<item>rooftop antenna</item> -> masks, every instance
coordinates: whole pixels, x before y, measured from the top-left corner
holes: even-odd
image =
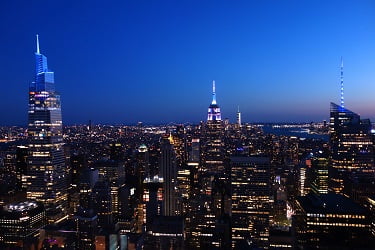
[[[212,85],[213,83],[213,95],[212,104],[216,104],[216,94],[215,85],[215,81],[214,79]]]
[[[344,64],[343,63],[343,59],[341,56],[341,74],[340,78],[341,86],[341,91],[340,104],[343,109],[344,107],[344,86],[343,71]]]
[[[36,53],[39,54],[40,54],[39,41],[39,36],[37,33],[36,37],[37,43],[37,49]]]

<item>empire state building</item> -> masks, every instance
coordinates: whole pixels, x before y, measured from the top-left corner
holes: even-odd
[[[47,217],[49,222],[56,222],[65,217],[67,204],[67,176],[64,155],[62,131],[62,124],[60,96],[55,90],[54,73],[48,69],[47,59],[44,55],[40,53],[39,40],[37,35],[37,49],[35,53],[36,67],[35,81],[30,84],[29,91],[28,132],[29,147],[27,173],[27,198],[43,202],[46,208]]]
[[[220,122],[221,120],[221,113],[220,108],[217,104],[216,99],[216,92],[215,81],[213,81],[213,87],[212,100],[211,104],[208,109],[208,116],[207,121],[216,121]]]
[[[212,101],[208,109],[208,115],[205,132],[205,137],[201,140],[205,142],[203,148],[204,152],[203,159],[205,171],[211,175],[220,175],[224,174],[224,168],[223,161],[224,157],[223,146],[223,126],[221,116],[221,112],[220,108],[217,104],[216,99],[216,91],[215,80],[212,83],[213,90],[212,95]]]

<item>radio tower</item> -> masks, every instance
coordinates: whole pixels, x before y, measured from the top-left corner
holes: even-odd
[[[341,84],[341,94],[340,103],[342,108],[344,108],[344,87],[343,72],[343,59],[341,56],[341,76],[340,80]]]

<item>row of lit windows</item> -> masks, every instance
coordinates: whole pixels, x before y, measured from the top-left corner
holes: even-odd
[[[337,226],[341,227],[339,226],[346,227],[367,227],[367,225],[360,224],[344,223],[335,223],[319,222],[307,222],[308,225],[312,225],[327,226]]]
[[[313,214],[307,213],[307,216],[310,217],[324,217],[341,218],[356,218],[365,219],[365,216],[363,215],[351,215],[335,214]]]

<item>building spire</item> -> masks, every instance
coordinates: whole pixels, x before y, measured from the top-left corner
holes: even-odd
[[[343,63],[343,59],[341,56],[341,72],[340,79],[341,85],[341,89],[340,104],[343,109],[344,107],[344,86],[343,71],[344,64]]]
[[[212,83],[213,85],[213,95],[212,104],[217,104],[216,101],[216,92],[215,85],[215,81],[214,79]]]
[[[40,54],[39,40],[39,36],[37,33],[36,37],[37,45],[37,49],[36,53],[39,54]]]

